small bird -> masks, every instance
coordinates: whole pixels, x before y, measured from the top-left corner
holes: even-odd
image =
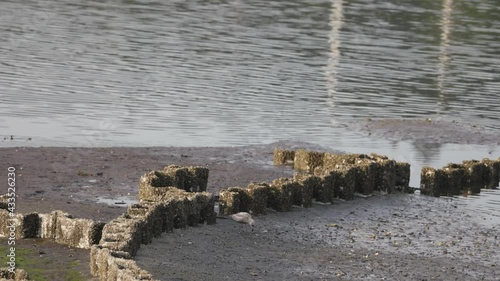
[[[242,223],[251,225],[253,228],[254,224],[254,220],[253,220],[251,215],[247,212],[240,212],[230,216],[233,220],[239,223]]]

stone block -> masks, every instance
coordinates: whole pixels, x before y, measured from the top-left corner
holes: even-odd
[[[459,195],[463,193],[468,191],[466,187],[467,185],[467,178],[465,169],[463,165],[451,163],[441,169],[446,176],[447,183],[444,184],[442,188],[440,188],[440,195],[448,195],[450,196],[455,195]]]
[[[440,169],[436,169],[429,167],[423,167],[421,171],[421,180],[420,193],[424,195],[429,195],[439,197],[442,193],[446,193],[449,188],[448,176],[444,172],[444,171]]]
[[[0,236],[8,237],[10,233],[9,234],[10,230],[9,231],[8,227],[10,224],[9,218],[10,219],[9,211],[2,209],[0,209]]]
[[[190,181],[191,177],[189,171],[187,167],[182,167],[175,165],[170,165],[166,167],[165,167],[163,171],[167,177],[171,180],[173,186],[180,189],[184,190],[189,191],[190,187],[188,185]]]
[[[215,203],[215,199],[212,193],[206,192],[201,192],[203,193],[198,193],[196,198],[198,203],[200,207],[200,219],[199,223],[214,224],[216,223],[216,217],[217,215],[214,210]]]
[[[312,175],[297,173],[295,173],[293,180],[299,184],[301,194],[298,200],[294,199],[295,203],[304,207],[311,207],[313,198],[314,192],[317,189],[321,186],[321,180],[319,177]]]
[[[143,203],[141,204],[134,204],[130,206],[127,211],[127,215],[133,218],[139,219],[144,221],[144,229],[140,232],[142,232],[141,241],[142,244],[149,244],[153,238],[160,236],[163,231],[163,218],[164,212],[163,205],[156,203]]]
[[[252,198],[249,193],[248,189],[240,187],[231,187],[227,189],[231,192],[236,192],[240,195],[238,195],[239,199],[239,211],[237,212],[249,212],[250,209],[252,204]]]
[[[277,166],[292,165],[294,164],[295,152],[296,151],[291,150],[287,150],[275,148],[274,153],[273,164]]]
[[[138,197],[141,200],[159,201],[164,195],[170,187],[174,186],[173,181],[162,172],[158,171],[153,171],[146,174],[140,178],[139,191]]]
[[[489,182],[486,187],[486,188],[493,189],[497,188],[499,186],[500,178],[500,160],[497,161],[488,159],[483,159],[482,162],[490,171],[490,178]]]
[[[300,149],[295,151],[294,163],[294,169],[298,171],[301,171],[309,173],[313,173],[314,169],[323,165],[323,158],[325,153],[321,152],[308,151],[303,149]]]
[[[405,162],[396,162],[395,169],[396,176],[395,183],[396,189],[403,192],[407,193],[411,192],[412,188],[411,190],[409,186],[410,181],[411,169],[410,164]]]
[[[174,223],[175,219],[175,206],[176,204],[174,199],[170,199],[168,200],[164,200],[166,201],[159,203],[162,205],[164,212],[162,223],[162,228],[163,232],[171,232],[173,231],[175,227]]]
[[[0,209],[2,209],[7,210],[8,208],[8,198],[9,198],[7,194],[3,194],[5,195],[0,195]]]
[[[54,211],[48,214],[39,214],[39,225],[40,227],[38,231],[38,237],[43,238],[51,239],[55,239],[56,220],[57,214],[58,212]]]
[[[467,182],[466,186],[468,191],[473,194],[478,194],[482,188],[488,188],[490,181],[490,169],[483,163],[479,161],[475,160],[470,160],[468,161],[463,161],[462,164],[465,169],[467,178]]]
[[[187,185],[185,190],[191,192],[202,192],[206,191],[207,187],[208,180],[209,174],[209,169],[208,169],[204,167],[188,167],[188,171],[189,175]]]
[[[342,199],[348,200],[352,200],[354,198],[354,194],[356,186],[356,180],[358,173],[358,169],[354,166],[343,166],[334,171],[338,173],[338,178],[336,186],[338,186],[338,197]]]
[[[98,238],[102,235],[102,231],[104,224],[100,222],[95,222],[89,219],[77,219],[73,218],[67,213],[56,211],[55,236],[54,238],[55,242],[78,248],[90,249],[91,245],[97,242]]]
[[[391,193],[395,190],[396,178],[396,161],[387,159],[385,157],[379,156],[376,157],[372,156],[374,161],[380,165],[374,166],[375,172],[375,187],[374,185],[375,190]]]
[[[239,212],[240,208],[240,193],[235,191],[230,191],[226,189],[221,189],[219,192],[219,209],[221,214],[225,215],[229,215],[234,214]]]
[[[264,183],[251,183],[248,187],[248,193],[250,196],[252,200],[251,201],[252,203],[250,208],[253,214],[265,214],[267,209],[267,205],[269,189],[270,188],[268,184]]]
[[[131,217],[125,214],[113,220],[104,226],[101,240],[99,244],[108,249],[115,251],[121,251],[129,253],[131,256],[135,256],[143,238],[144,225],[144,221],[140,219]]]
[[[314,174],[315,178],[310,179],[314,185],[313,196],[317,201],[325,203],[332,203],[335,197],[339,197],[340,193],[339,185],[340,173],[335,169],[319,168],[319,167],[315,169]]]
[[[272,181],[272,182],[269,188],[267,206],[281,212],[288,211],[291,209],[292,203],[292,191],[295,185],[295,184],[292,180],[285,178],[280,178]]]

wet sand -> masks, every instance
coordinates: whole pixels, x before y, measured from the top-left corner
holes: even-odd
[[[418,195],[395,194],[387,195],[375,194],[374,196],[345,202],[339,201],[331,205],[316,204],[311,208],[305,209],[297,207],[290,212],[269,214],[256,217],[254,229],[247,225],[239,224],[231,220],[219,220],[217,225],[176,230],[172,233],[164,234],[150,244],[141,246],[137,258],[138,263],[160,280],[459,280],[499,280],[500,253],[497,249],[499,245],[498,228],[481,224],[480,220],[488,218],[465,212],[460,208],[460,201],[447,199],[427,197]]]
[[[462,208],[459,200],[399,194],[386,195],[376,194],[371,197],[328,205],[316,204],[309,209],[295,208],[289,213],[273,213],[257,217],[253,232],[248,225],[237,224],[227,219],[220,219],[216,225],[190,228],[163,235],[150,245],[142,245],[138,255],[138,262],[160,280],[399,280],[498,280],[500,261],[497,238],[499,231],[495,225],[480,223],[484,215]],[[125,212],[124,205],[115,203],[136,201],[140,176],[149,171],[162,168],[170,164],[207,166],[210,170],[208,190],[214,192],[229,186],[245,186],[251,181],[266,181],[294,174],[290,167],[272,167],[272,151],[274,147],[324,149],[312,144],[288,142],[274,144],[216,148],[168,147],[134,148],[117,147],[105,148],[32,148],[1,148],[0,153],[4,171],[11,165],[17,168],[18,211],[24,213],[33,211],[46,212],[59,209],[78,217],[107,221]],[[499,139],[467,129],[452,127],[452,131],[442,130],[450,126],[422,123],[394,123],[388,122],[367,124],[371,132],[390,137],[390,129],[394,133],[393,137],[413,139],[414,128],[420,128],[417,133],[436,141],[456,140],[460,143],[470,143],[496,145]],[[2,180],[1,188],[7,191],[6,180]],[[99,204],[104,199],[109,199],[110,204]],[[404,129],[396,133],[392,128],[398,127]]]

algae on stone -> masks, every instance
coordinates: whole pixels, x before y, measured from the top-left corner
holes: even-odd
[[[301,171],[309,173],[313,173],[314,169],[323,165],[323,158],[325,153],[323,152],[308,151],[303,149],[295,150],[294,165],[294,170]]]
[[[267,205],[269,189],[270,188],[268,184],[264,183],[252,183],[247,187],[249,195],[252,198],[251,203],[252,201],[251,208],[250,208],[253,214],[265,214],[267,209]]]
[[[289,165],[293,165],[295,156],[295,151],[291,150],[287,150],[275,148],[274,153],[273,164],[277,166]]]
[[[291,179],[285,178],[280,178],[272,181],[269,188],[267,206],[278,211],[282,212],[289,211],[292,205],[292,190],[295,185]]]

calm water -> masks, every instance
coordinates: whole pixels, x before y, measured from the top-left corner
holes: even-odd
[[[500,129],[500,11],[497,0],[402,0],[380,1],[371,0],[289,1],[256,0],[198,1],[117,1],[51,0],[11,1],[0,2],[0,130],[2,137],[14,135],[17,140],[0,142],[0,146],[31,145],[111,146],[115,145],[138,146],[161,145],[239,145],[253,143],[267,143],[283,139],[307,141],[352,152],[380,152],[413,164],[413,185],[418,185],[418,173],[422,165],[439,166],[451,161],[500,155],[499,147],[444,145],[423,145],[374,139],[345,129],[346,122],[370,117],[450,119],[475,123],[496,131]]]

